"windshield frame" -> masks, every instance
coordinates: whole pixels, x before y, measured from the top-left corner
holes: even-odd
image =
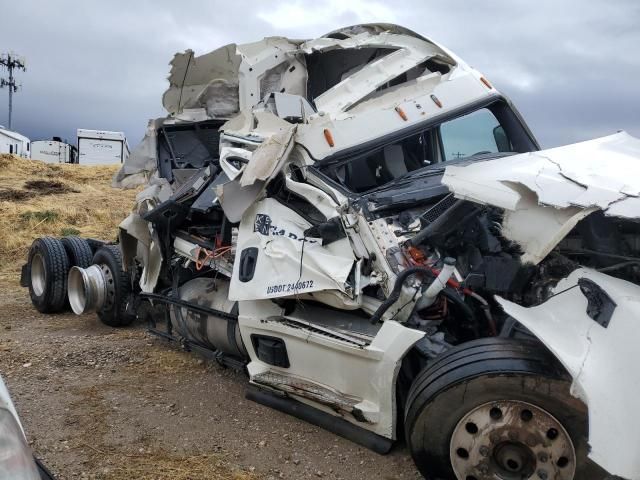
[[[502,95],[492,95],[492,96],[450,111],[407,128],[337,153],[315,163],[311,168],[321,177],[349,197],[361,197],[392,187],[397,182],[401,183],[428,174],[436,174],[444,169],[449,164],[461,162],[487,159],[487,155],[470,156],[459,159],[446,161],[440,161],[411,171],[407,174],[368,190],[359,192],[352,191],[336,177],[335,170],[343,165],[373,154],[386,146],[403,141],[417,135],[438,129],[440,125],[452,120],[465,116],[482,109],[489,109],[507,132],[510,140],[517,145],[515,154],[540,150],[540,146],[522,117],[510,101]],[[505,151],[493,155],[500,156],[505,155]]]

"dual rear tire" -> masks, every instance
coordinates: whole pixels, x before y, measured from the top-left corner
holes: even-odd
[[[126,309],[132,298],[132,291],[128,276],[124,270],[119,245],[101,245],[94,253],[89,242],[79,237],[65,237],[61,239],[43,237],[35,240],[30,248],[26,268],[26,278],[31,300],[36,309],[42,313],[55,313],[64,310],[68,306],[67,293],[68,274],[71,267],[86,268],[93,264],[99,265],[105,275],[106,297],[104,304],[97,313],[101,321],[107,325],[117,327],[129,325],[136,317]]]
[[[27,265],[27,273],[29,292],[32,303],[40,313],[53,313],[58,312],[65,308],[67,297],[67,278],[70,267],[69,259],[61,240],[49,237],[35,239],[29,251]]]

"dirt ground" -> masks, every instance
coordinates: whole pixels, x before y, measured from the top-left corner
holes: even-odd
[[[17,288],[19,271],[33,238],[41,236],[79,235],[106,239],[113,238],[118,224],[130,211],[136,191],[111,190],[109,182],[118,167],[53,165],[0,154],[0,356],[0,372],[10,390],[33,449],[60,480],[83,478],[103,479],[244,480],[279,478],[406,479],[419,478],[408,454],[401,447],[382,457],[321,429],[244,399],[247,380],[242,374],[225,369],[147,334],[142,324],[119,330],[102,325],[95,315],[76,316],[72,314],[41,315],[31,306],[26,289]]]
[[[141,324],[118,330],[102,325],[95,315],[76,316],[72,314],[42,315],[31,307],[26,290],[5,285],[0,290],[0,371],[11,393],[34,451],[59,479],[232,479],[241,480],[286,478],[369,479],[414,479],[419,477],[405,448],[397,447],[389,455],[381,456],[314,426],[245,399],[246,379],[242,374],[223,368],[192,353],[184,352],[147,333]]]

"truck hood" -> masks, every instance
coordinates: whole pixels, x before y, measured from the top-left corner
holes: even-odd
[[[458,198],[505,209],[502,235],[520,244],[523,249],[523,262],[539,263],[567,234],[580,220],[595,211],[602,211],[605,215],[631,220],[640,219],[640,140],[624,132],[605,137],[556,148],[484,161],[447,166],[442,181]]]

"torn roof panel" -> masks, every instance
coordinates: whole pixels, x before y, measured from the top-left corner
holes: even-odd
[[[443,181],[458,197],[515,211],[521,197],[514,185],[522,185],[536,193],[540,204],[560,208],[575,207],[601,209],[607,215],[635,219],[640,217],[638,198],[640,191],[640,140],[624,132],[588,141],[547,150],[461,165],[452,165],[446,168]]]
[[[307,70],[305,62],[307,56],[317,52],[366,50],[379,51],[390,50],[390,55],[364,57],[350,70],[341,73],[337,83],[329,83],[324,90],[315,92],[309,100],[317,103],[317,108],[327,113],[343,111],[387,84],[400,76],[430,58],[435,57],[443,64],[470,70],[468,66],[444,48],[404,28],[388,24],[374,24],[348,27],[314,40],[292,40],[281,37],[269,37],[257,42],[227,45],[204,55],[196,56],[192,50],[176,54],[171,63],[172,68],[168,79],[170,85],[163,97],[163,106],[172,115],[180,113],[183,109],[204,108],[211,118],[229,118],[239,111],[253,108],[270,93],[277,92],[307,96]],[[431,73],[424,68],[416,75],[427,75]]]
[[[403,27],[389,24],[371,24],[346,27],[311,41],[271,37],[256,42],[239,45],[230,44],[203,55],[196,56],[192,50],[176,54],[171,63],[169,87],[163,96],[163,105],[170,114],[156,126],[178,123],[191,123],[212,119],[229,121],[220,129],[225,133],[219,138],[224,139],[241,133],[243,140],[255,146],[271,134],[286,129],[270,121],[265,123],[260,117],[261,112],[272,112],[288,125],[300,123],[295,140],[309,151],[312,158],[317,160],[367,141],[393,133],[425,120],[498,93],[480,81],[480,74],[445,48]],[[313,56],[321,51],[338,54],[336,58],[325,57],[329,66],[334,65],[331,81],[326,80],[327,69],[323,63],[314,72],[311,66]],[[324,128],[331,128],[336,142],[329,147],[322,132]],[[130,162],[126,162],[116,183],[124,186],[124,181]],[[357,52],[344,68],[342,52]],[[147,179],[156,167],[147,161],[143,169]],[[394,110],[401,105],[408,117],[404,121]],[[436,106],[428,97],[436,93],[442,105]],[[311,89],[315,79],[320,79],[318,87]],[[143,179],[139,174],[134,183],[138,183]]]
[[[346,40],[337,40],[324,38],[303,44],[302,48],[307,52],[332,48],[351,48],[374,47],[394,50],[392,52],[364,65],[359,69],[314,99],[317,108],[322,111],[331,112],[343,111],[347,109],[358,101],[374,92],[378,88],[430,58],[444,53],[433,44],[411,37],[389,34],[381,34],[374,37],[364,33]],[[448,59],[451,63],[455,63],[452,59]]]
[[[192,50],[188,50],[183,53],[177,53],[170,63],[171,67],[168,79],[170,88],[163,94],[163,106],[169,113],[174,114],[179,112],[186,108],[199,108],[206,107],[208,98],[214,97],[233,105],[227,108],[229,114],[233,113],[234,107],[238,103],[237,98],[238,72],[241,59],[236,53],[236,44],[229,44],[204,55],[196,56]]]

